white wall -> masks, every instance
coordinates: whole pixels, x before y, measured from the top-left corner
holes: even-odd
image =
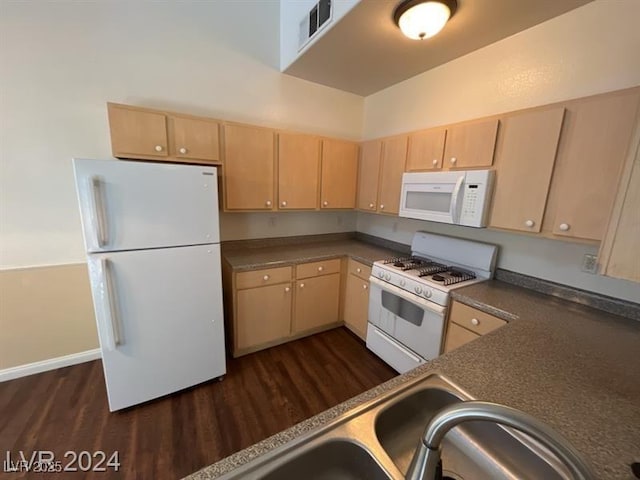
[[[640,84],[640,30],[638,22],[640,15],[640,0],[597,0],[586,5],[383,90],[365,99],[364,138],[368,139],[554,102],[634,86]]]
[[[328,24],[323,25],[322,29],[307,43],[303,49],[299,51],[299,25],[304,15],[308,14],[310,10],[320,0],[280,0],[280,68],[282,72],[288,67],[303,53],[320,38],[324,35],[345,15],[361,0],[332,0],[332,18]]]
[[[599,247],[543,238],[535,238],[525,235],[517,235],[506,232],[449,225],[410,219],[363,213],[358,213],[357,222],[357,231],[409,245],[415,232],[420,230],[490,243],[500,246],[497,267],[517,272],[586,290],[635,302],[640,298],[640,287],[637,283],[581,272],[583,254],[597,254]]]
[[[637,22],[640,17],[640,0],[598,0],[575,10],[388,88],[365,99],[364,137],[369,139],[568,99],[640,85],[640,29]],[[358,213],[357,227],[358,231],[410,244],[412,232],[421,229],[500,244],[500,267],[584,289],[637,302],[640,295],[639,284],[584,273],[580,270],[583,254],[597,254],[597,248],[583,245],[500,232],[442,225],[426,222]]]
[[[231,213],[222,213],[220,218],[221,240],[231,240],[265,238],[347,232],[352,232],[356,230],[356,222],[357,214],[353,211],[346,211],[342,212],[282,212],[274,213],[260,212],[243,214]]]
[[[2,2],[0,9],[0,204],[0,268],[83,262],[84,258],[70,160],[73,156],[106,158],[111,156],[106,108],[107,100],[356,139],[361,137],[363,98],[279,73],[279,2],[275,0],[234,1],[114,2],[106,0],[94,2]],[[240,215],[231,225],[239,225],[244,214]],[[311,224],[313,213],[302,223]]]

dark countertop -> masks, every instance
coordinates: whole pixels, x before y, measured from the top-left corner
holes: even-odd
[[[199,471],[188,477],[195,480],[215,478],[309,431],[325,424],[353,408],[410,380],[433,373],[441,373],[475,398],[505,404],[525,411],[546,422],[562,434],[587,458],[599,479],[633,479],[628,464],[640,460],[640,334],[640,324],[636,321],[498,281],[490,281],[459,289],[452,295],[455,299],[508,320],[507,325],[299,424]],[[234,268],[243,268],[250,263],[255,269],[259,259],[268,260],[268,253],[255,251],[244,255],[237,253],[228,258]],[[375,248],[349,243],[340,255],[356,253],[362,261],[377,254]],[[310,254],[331,255],[331,247],[305,246],[300,252],[306,260]],[[274,261],[295,263],[297,251],[289,246]]]
[[[371,265],[374,261],[390,257],[401,255],[397,250],[381,247],[353,239],[328,241],[313,243],[304,243],[297,245],[282,245],[253,248],[223,247],[222,252],[223,257],[235,271],[252,270],[260,268],[268,268],[340,257],[347,256],[366,264]]]

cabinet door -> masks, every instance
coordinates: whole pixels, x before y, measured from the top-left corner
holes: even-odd
[[[167,123],[165,114],[144,111],[108,103],[108,112],[111,135],[112,149],[114,157],[131,158],[145,158],[164,157],[168,156],[167,147]]]
[[[567,108],[567,116],[561,139],[552,186],[555,204],[555,212],[552,230],[554,234],[585,239],[602,240],[616,194],[622,167],[630,141],[638,107],[639,88],[613,94],[594,97],[570,104]]]
[[[360,210],[376,212],[377,211],[380,168],[382,151],[382,142],[378,140],[374,140],[362,143],[360,161],[358,171],[358,195],[357,208]]]
[[[398,215],[399,209],[402,181],[402,177],[405,169],[407,150],[407,136],[399,136],[384,141],[383,146],[383,158],[380,179],[379,202],[378,212]]]
[[[278,136],[278,208],[283,210],[300,209],[312,209],[317,208],[318,201],[320,146],[320,139],[309,135],[281,133]]]
[[[361,279],[350,273],[347,277],[346,291],[344,309],[344,319],[346,326],[364,340],[366,339],[368,316],[369,290],[369,282]]]
[[[321,208],[328,209],[355,209],[358,168],[358,145],[354,143],[335,140],[325,139],[322,143]]]
[[[547,110],[539,110],[512,116],[503,120],[500,134],[501,140],[496,157],[496,180],[490,226],[500,228],[533,232],[540,231],[550,185],[565,110],[562,106]]]
[[[499,121],[496,118],[491,120],[486,120],[476,121],[455,125],[447,129],[444,158],[444,166],[448,168],[488,167],[492,165]]]
[[[340,273],[328,275],[296,281],[296,293],[294,323],[293,333],[298,333],[320,328],[324,326],[336,323],[339,319],[339,307]]]
[[[442,164],[446,134],[446,129],[442,128],[421,131],[410,135],[409,138],[406,172],[436,170],[442,168]]]
[[[291,283],[285,283],[276,285],[240,290],[236,294],[237,305],[236,307],[235,350],[254,347],[281,339],[289,336],[291,331]]]
[[[638,251],[638,244],[640,237],[640,144],[637,140],[640,136],[640,124],[637,128],[636,139],[630,152],[628,162],[618,192],[615,206],[609,222],[608,230],[602,243],[599,255],[600,272],[607,276],[640,282],[640,255]],[[633,154],[635,148],[635,160]]]
[[[269,129],[256,127],[233,125],[224,125],[224,179],[226,208],[230,210],[272,210],[274,198],[274,132]]]
[[[480,337],[480,336],[454,323],[449,323],[445,342],[444,353],[447,353],[463,345]]]
[[[208,162],[219,162],[220,158],[219,149],[219,124],[213,121],[184,117],[177,117],[169,117],[170,129],[172,136],[172,155],[178,158],[197,160],[202,160]]]

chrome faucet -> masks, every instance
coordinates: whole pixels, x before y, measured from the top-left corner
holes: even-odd
[[[477,401],[467,401],[444,408],[435,415],[427,426],[419,445],[413,457],[406,475],[406,480],[435,480],[440,458],[440,446],[447,432],[458,425],[468,421],[488,421],[514,428],[532,437],[542,443],[564,463],[575,480],[591,480],[595,478],[590,469],[572,445],[563,437],[547,425],[528,414],[510,407],[493,403]]]

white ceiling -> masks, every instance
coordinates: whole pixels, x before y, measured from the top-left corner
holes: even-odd
[[[593,0],[458,0],[458,10],[441,32],[434,37],[421,41],[410,40],[403,35],[392,19],[393,11],[400,0],[362,0],[286,69],[285,73],[314,82],[366,96],[411,77],[583,5]]]

